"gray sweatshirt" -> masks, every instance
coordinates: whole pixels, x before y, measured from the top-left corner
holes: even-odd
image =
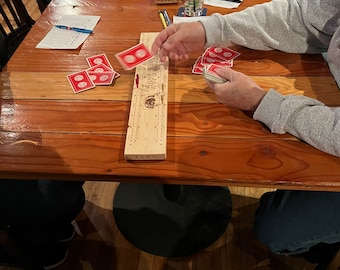
[[[271,2],[254,6],[243,11],[226,15],[214,14],[201,21],[206,31],[207,47],[212,45],[228,47],[235,44],[258,50],[270,50],[275,49],[286,52],[297,53],[320,53],[327,52],[327,58],[330,69],[339,87],[340,85],[340,0],[272,0]],[[340,107],[331,108],[316,100],[307,97],[290,95],[284,96],[271,88],[254,113],[254,119],[262,122],[268,126],[273,133],[282,134],[288,132],[315,147],[330,154],[340,157]]]

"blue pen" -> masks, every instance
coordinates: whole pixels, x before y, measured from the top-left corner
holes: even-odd
[[[91,34],[92,32],[92,30],[82,28],[72,27],[61,25],[55,25],[55,27],[62,29],[74,31],[82,33]]]
[[[166,21],[168,27],[171,23],[171,21],[169,16],[165,8],[163,11],[163,14]]]

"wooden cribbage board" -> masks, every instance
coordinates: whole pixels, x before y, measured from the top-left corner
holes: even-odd
[[[126,160],[162,160],[166,159],[167,127],[168,87],[168,71],[169,63],[168,58],[165,63],[161,63],[158,56],[154,56],[153,58],[142,64],[137,66],[135,72],[135,78],[139,77],[138,89],[135,79],[133,88],[128,125],[126,139],[124,155]],[[140,42],[143,43],[150,49],[154,40],[158,33],[141,33]]]

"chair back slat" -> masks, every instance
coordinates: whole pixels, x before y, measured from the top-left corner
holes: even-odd
[[[3,0],[4,5],[0,5],[0,23],[1,21],[0,30],[1,35],[0,46],[0,70],[7,62],[24,38],[31,28],[35,21],[30,17],[24,4],[21,0]]]
[[[29,25],[33,25],[35,21],[32,19],[28,13],[26,8],[22,0],[4,0],[7,1],[12,1],[19,19],[20,19],[21,24],[27,23],[25,24]]]
[[[2,19],[2,20],[5,25],[1,27],[6,31],[4,32],[2,31],[5,36],[6,36],[11,33],[25,24],[31,27],[34,23],[34,21],[30,16],[27,11],[25,6],[21,0],[4,0],[5,6],[0,6],[0,12]]]
[[[0,31],[2,35],[2,37],[5,37],[6,36],[6,32],[2,25],[0,23]]]
[[[10,20],[3,7],[1,5],[0,7],[0,12],[2,16],[3,22],[7,25],[5,26],[9,29],[9,33],[10,32],[14,31],[14,28]],[[7,36],[7,34],[8,33],[4,32],[4,35]],[[4,29],[3,26],[2,28]]]
[[[5,2],[10,13],[12,18],[13,18],[17,26],[19,26],[23,23],[19,20],[19,18],[18,15],[19,17],[18,10],[17,12],[14,8],[14,3],[11,2],[13,1],[5,0]],[[13,25],[12,27],[14,28]]]

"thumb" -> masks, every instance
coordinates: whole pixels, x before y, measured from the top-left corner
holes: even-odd
[[[222,68],[218,68],[215,70],[216,74],[225,79],[228,81],[232,81],[231,80],[235,71],[234,72],[231,68],[227,67],[220,67]]]

